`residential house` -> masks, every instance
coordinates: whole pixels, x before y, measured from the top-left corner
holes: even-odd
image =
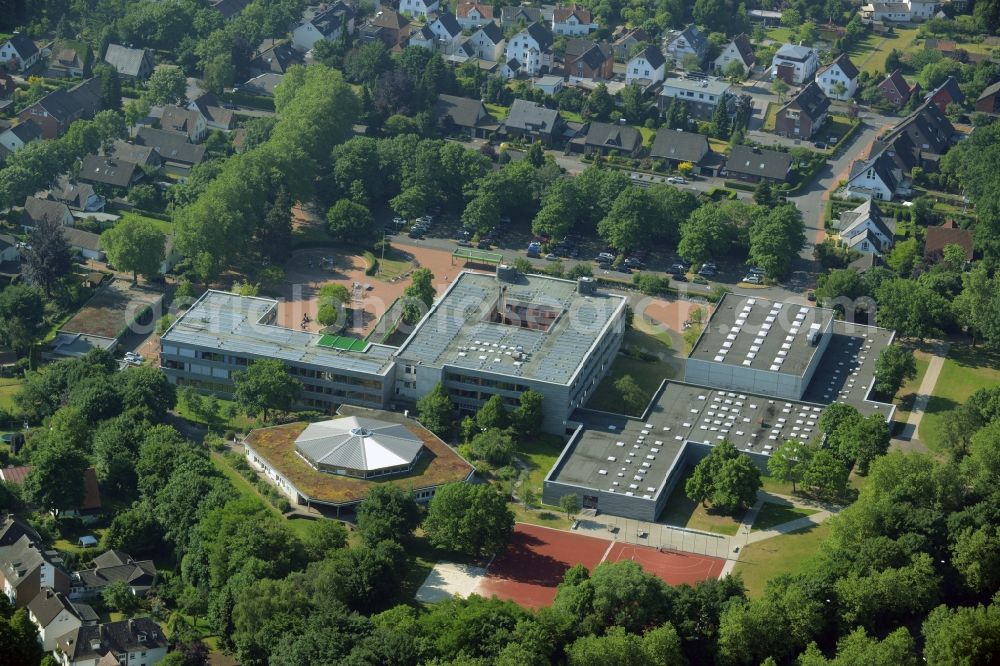
[[[936,11],[941,4],[940,0],[904,0],[900,1],[875,1],[862,5],[860,9],[860,14],[864,22],[899,23],[920,22],[934,17]]]
[[[626,125],[593,121],[588,124],[582,134],[583,151],[587,154],[607,154],[613,152],[623,156],[636,156],[642,148],[642,134],[633,127]]]
[[[630,55],[635,47],[640,44],[644,44],[650,41],[648,34],[641,28],[634,28],[628,29],[623,26],[619,26],[614,32],[612,46],[615,60],[622,62],[629,60]]]
[[[35,196],[64,204],[72,211],[93,212],[99,212],[103,211],[105,204],[104,198],[97,194],[90,184],[73,182],[67,175],[61,175],[54,181],[49,189]]]
[[[930,263],[936,263],[943,258],[944,248],[949,245],[956,245],[962,248],[965,252],[966,261],[972,261],[974,253],[973,235],[971,230],[959,228],[953,220],[949,220],[939,226],[927,228],[925,237],[924,250],[924,259]]]
[[[512,26],[521,25],[525,26],[545,20],[542,11],[537,8],[520,5],[518,6],[505,6],[501,8],[501,26],[505,28]]]
[[[573,36],[585,35],[597,30],[599,27],[590,10],[574,3],[566,5],[558,5],[554,8],[551,23],[551,29],[554,34]]]
[[[74,226],[74,219],[70,210],[66,204],[29,195],[25,200],[22,224],[25,228],[32,228],[43,222],[55,222],[64,226]]]
[[[856,160],[852,165],[844,192],[847,197],[891,201],[896,194],[909,187],[909,183],[902,168],[897,165],[888,152],[880,152],[864,160]]]
[[[756,61],[753,46],[749,38],[745,33],[741,33],[727,44],[719,55],[713,62],[713,70],[719,73],[723,72],[731,62],[738,62],[743,68],[745,74],[751,72]]]
[[[862,254],[862,256],[848,264],[847,269],[856,271],[860,276],[873,268],[885,265],[880,255],[870,253],[868,254]]]
[[[29,619],[37,626],[39,634],[38,638],[45,653],[55,650],[57,646],[57,640],[65,635],[78,630],[82,625],[81,617],[66,596],[48,587],[43,587],[37,595],[27,606]]]
[[[878,89],[886,100],[895,106],[900,107],[904,106],[908,101],[912,94],[918,94],[920,87],[918,82],[911,88],[902,75],[901,70],[897,69],[878,84]]]
[[[470,137],[483,138],[488,133],[496,131],[499,127],[497,121],[489,114],[481,100],[441,94],[438,99],[434,112],[436,121],[444,134],[449,134],[455,131],[459,131]]]
[[[109,550],[95,557],[88,568],[74,572],[71,579],[69,597],[74,600],[99,595],[109,584],[120,581],[127,583],[134,595],[142,596],[155,584],[157,572],[155,565],[152,560],[135,560],[125,552],[114,550]]]
[[[41,52],[32,40],[23,33],[15,33],[0,46],[0,65],[4,65],[7,70],[20,73],[24,73],[36,64],[41,56]]]
[[[140,166],[155,169],[159,168],[162,164],[159,154],[153,148],[126,142],[122,140],[115,140],[109,153],[109,156],[116,159],[134,163]]]
[[[133,666],[156,666],[168,652],[168,644],[160,625],[148,618],[135,618],[96,625],[85,625],[59,639],[55,655],[61,666],[104,666],[109,663]]]
[[[284,78],[284,74],[272,73],[263,73],[252,77],[235,87],[239,92],[254,96],[265,97],[273,97],[274,91]]]
[[[153,72],[154,66],[153,57],[147,49],[137,49],[115,44],[109,44],[103,60],[114,68],[123,79],[134,81],[146,79]]]
[[[738,145],[732,147],[725,166],[725,170],[727,177],[748,182],[756,183],[764,181],[772,183],[780,183],[787,182],[793,160],[790,154],[782,152],[752,147]]]
[[[544,145],[551,146],[562,138],[564,127],[564,122],[557,110],[546,108],[533,102],[521,99],[515,99],[507,117],[501,125],[500,132],[506,136],[528,142],[541,141]]]
[[[957,82],[953,76],[949,76],[941,85],[928,94],[928,98],[943,114],[947,113],[947,107],[951,104],[962,105],[965,100],[965,96],[961,91]]]
[[[914,165],[930,171],[936,170],[939,159],[949,150],[955,139],[955,129],[943,112],[928,98],[922,104],[887,133],[877,139],[871,153],[889,150],[909,162],[906,167],[907,173]],[[904,134],[909,141],[900,141]]]
[[[401,48],[406,42],[411,28],[409,20],[403,15],[388,7],[382,6],[360,31],[360,37],[363,42],[382,41],[388,49]]]
[[[304,60],[300,52],[287,42],[283,42],[271,46],[257,55],[250,63],[249,68],[253,75],[267,73],[284,74],[292,65],[303,64]]]
[[[614,55],[613,48],[606,43],[593,41],[585,39],[572,38],[567,41],[566,48],[563,58],[563,74],[568,77],[590,79],[599,81],[614,78]]]
[[[532,78],[532,87],[541,91],[546,95],[557,95],[563,88],[564,81],[563,76],[549,75]]]
[[[434,34],[437,46],[437,50],[445,54],[451,54],[455,49],[462,35],[462,29],[454,15],[447,13],[441,13],[432,21],[427,25]]]
[[[857,90],[859,72],[846,53],[842,53],[830,64],[817,70],[815,81],[829,99],[844,101],[852,99]]]
[[[678,130],[672,131],[668,128],[663,128],[657,133],[650,150],[650,157],[656,160],[664,160],[670,168],[676,169],[678,165],[684,162],[689,162],[697,167],[703,164],[711,152],[706,135]]]
[[[662,52],[654,46],[649,45],[630,59],[626,66],[626,84],[635,84],[646,87],[664,80],[666,68],[666,61]]]
[[[343,2],[339,1],[331,5],[322,4],[308,7],[304,10],[301,23],[292,30],[292,46],[298,51],[304,53],[310,51],[318,41],[325,40],[334,41],[341,38],[345,33],[350,34],[354,33],[354,22],[355,12],[353,7]]]
[[[0,548],[0,583],[6,596],[16,608],[26,608],[45,586],[64,594],[69,592],[69,576],[62,567],[63,561],[57,552],[44,549],[40,542],[25,534],[12,544]]]
[[[159,125],[162,130],[183,133],[193,143],[198,143],[205,139],[208,127],[206,118],[197,111],[171,104],[163,106],[159,118]]]
[[[8,514],[4,515],[0,515],[0,547],[10,546],[19,541],[21,537],[27,536],[30,541],[37,544],[43,543],[41,537],[35,529],[25,522],[13,514]]]
[[[252,0],[211,0],[210,6],[221,14],[224,20],[228,22],[237,16],[249,5]]]
[[[188,143],[186,135],[180,133],[141,127],[136,135],[135,144],[152,147],[158,152],[162,161],[168,165],[190,168],[200,163],[204,158],[205,146]]]
[[[688,116],[700,120],[710,120],[717,106],[721,103],[726,105],[728,111],[733,99],[730,82],[719,78],[696,79],[678,78],[672,78],[664,80],[659,99],[659,105],[661,109],[666,109],[675,98],[686,101]]]
[[[551,65],[551,48],[553,41],[553,35],[547,26],[539,21],[529,25],[514,36],[508,43],[505,54],[507,74],[535,76],[541,73],[544,68]]]
[[[64,78],[83,78],[90,57],[89,47],[83,46],[79,47],[57,42],[48,60],[46,75]]]
[[[819,65],[818,53],[810,47],[788,44],[784,44],[774,55],[771,65],[771,79],[781,79],[790,85],[801,85],[812,79]]]
[[[0,234],[0,265],[19,263],[21,258],[20,246],[16,238],[7,234]]]
[[[0,133],[0,145],[11,153],[15,153],[29,143],[43,138],[42,131],[39,125],[30,120],[26,120],[14,125]]]
[[[83,182],[123,190],[127,189],[142,179],[145,175],[141,168],[135,163],[117,159],[110,156],[93,154],[87,156],[83,159],[78,178]]]
[[[437,12],[439,7],[439,0],[399,0],[399,11],[405,15],[422,17],[425,20],[429,20],[431,14]]]
[[[894,244],[895,226],[895,220],[885,219],[881,211],[873,200],[869,199],[855,208],[841,213],[838,222],[838,233],[840,238],[847,247],[862,253],[882,255],[888,252]]]
[[[986,87],[977,99],[975,103],[975,111],[991,114],[997,114],[1000,110],[1000,80]]]
[[[494,14],[492,5],[483,4],[475,0],[461,0],[456,7],[456,17],[460,25],[465,29],[471,30],[487,24],[493,23]]]
[[[63,227],[63,232],[69,246],[80,253],[85,259],[101,262],[106,261],[106,255],[100,245],[100,235],[72,227]]]
[[[93,78],[80,83],[69,89],[58,89],[49,93],[35,103],[22,110],[18,117],[23,121],[30,120],[38,124],[42,131],[42,136],[47,139],[56,138],[63,135],[71,123],[79,119],[91,119],[101,108],[101,97],[100,80]]]
[[[474,57],[491,62],[496,62],[502,58],[505,51],[506,43],[501,30],[496,23],[490,21],[483,24],[477,29],[473,33],[464,44],[473,46]]]
[[[425,24],[419,28],[410,32],[407,47],[413,47],[424,48],[433,52],[436,47],[436,36],[429,26]]]
[[[670,31],[664,41],[664,51],[667,57],[673,61],[674,67],[682,64],[686,56],[693,56],[702,64],[705,60],[709,46],[706,37],[695,25],[691,24],[681,31]]]
[[[235,113],[231,110],[224,108],[213,92],[205,92],[187,104],[187,109],[198,113],[204,118],[207,129],[212,129],[228,131],[235,127],[236,120]]]
[[[819,128],[826,122],[830,105],[830,101],[817,82],[813,81],[808,84],[796,95],[780,108],[776,115],[775,126],[775,133],[781,136],[785,136],[804,139],[811,139]]]

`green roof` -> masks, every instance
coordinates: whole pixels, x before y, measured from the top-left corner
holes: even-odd
[[[364,351],[368,344],[366,340],[344,336],[332,335],[323,335],[320,339],[317,344],[324,347],[330,347],[347,351]]]

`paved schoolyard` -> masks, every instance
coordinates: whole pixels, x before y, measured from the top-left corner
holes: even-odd
[[[466,597],[475,592],[485,573],[485,568],[441,561],[437,563],[417,592],[416,600],[425,603],[431,603],[443,600],[458,595],[462,597]]]

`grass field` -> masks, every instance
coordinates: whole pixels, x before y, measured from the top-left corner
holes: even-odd
[[[174,226],[172,222],[146,216],[132,212],[127,212],[123,214],[122,219],[136,219],[145,221],[159,230],[166,235],[172,235],[174,231]]]
[[[733,536],[738,532],[742,515],[732,517],[711,512],[700,504],[689,499],[684,492],[684,486],[691,473],[689,469],[682,479],[678,481],[666,504],[666,508],[659,518],[658,522],[663,522],[669,525]]]
[[[555,463],[563,448],[563,440],[557,436],[540,436],[537,440],[527,443],[518,444],[517,456],[527,468],[528,474],[523,482],[525,486],[531,488],[540,497],[543,487],[544,478]]]
[[[709,137],[708,140],[709,146],[712,151],[719,154],[728,154],[730,147],[728,142],[717,138]]]
[[[379,257],[378,271],[376,277],[383,280],[390,280],[401,276],[408,272],[413,266],[412,260],[404,253],[395,249],[387,249],[385,257]]]
[[[782,105],[772,102],[768,102],[765,112],[762,128],[763,131],[774,131],[776,124],[776,116]]]
[[[791,43],[794,39],[792,37],[793,33],[792,29],[785,27],[776,27],[766,30],[767,37],[781,44]]]
[[[640,360],[619,354],[612,365],[610,371],[595,391],[587,405],[591,409],[607,411],[618,411],[622,408],[620,395],[614,386],[615,381],[625,375],[631,375],[650,399],[664,379],[671,378],[677,374],[673,361],[673,352],[665,342],[647,333],[633,328],[626,331],[623,348],[634,346],[651,353],[659,355],[661,360],[651,361]]]
[[[966,401],[969,396],[978,389],[997,385],[1000,381],[1000,353],[987,351],[979,347],[974,348],[966,345],[956,345],[951,348],[920,424],[918,436],[931,450],[941,451],[944,422],[948,419],[949,411]]]
[[[781,524],[811,515],[818,512],[816,510],[801,508],[790,505],[767,502],[768,503],[764,503],[755,520],[752,527],[752,531],[767,530]]]
[[[807,567],[809,558],[816,553],[820,542],[829,532],[828,522],[752,544],[742,548],[734,573],[741,574],[749,596],[758,597],[762,595],[767,581],[781,574],[798,572]]]
[[[14,410],[13,396],[17,393],[25,380],[18,378],[0,378],[0,411],[10,413]]]
[[[584,119],[580,113],[566,110],[560,110],[559,113],[567,122],[583,123]]]
[[[656,131],[652,129],[642,126],[636,128],[640,133],[642,137],[642,142],[644,147],[650,147]]]
[[[921,383],[928,368],[930,357],[928,353],[915,349],[914,354],[917,370],[916,377],[906,382],[899,390],[894,401],[897,406],[897,410],[894,419],[900,423],[905,423],[908,419],[918,392]]]
[[[489,113],[499,121],[505,120],[509,112],[509,108],[489,103],[485,103],[484,106]]]
[[[556,529],[569,529],[571,525],[569,520],[559,511],[553,508],[542,508],[527,510],[519,503],[510,503],[509,506],[514,514],[516,521],[533,524]]]
[[[873,34],[869,35],[854,48],[848,52],[858,69],[872,73],[879,72],[885,72],[885,61],[890,52],[894,49],[904,52],[915,50],[914,42],[918,31],[914,28],[901,28],[896,26],[894,35],[889,38],[883,38]]]

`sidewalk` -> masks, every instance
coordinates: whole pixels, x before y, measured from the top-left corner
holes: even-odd
[[[924,453],[931,453],[927,446],[919,441],[919,426],[928,403],[941,372],[945,359],[950,348],[950,343],[940,340],[936,344],[926,372],[922,381],[907,421],[898,437],[895,438],[895,443],[898,448],[904,451],[914,451]]]

